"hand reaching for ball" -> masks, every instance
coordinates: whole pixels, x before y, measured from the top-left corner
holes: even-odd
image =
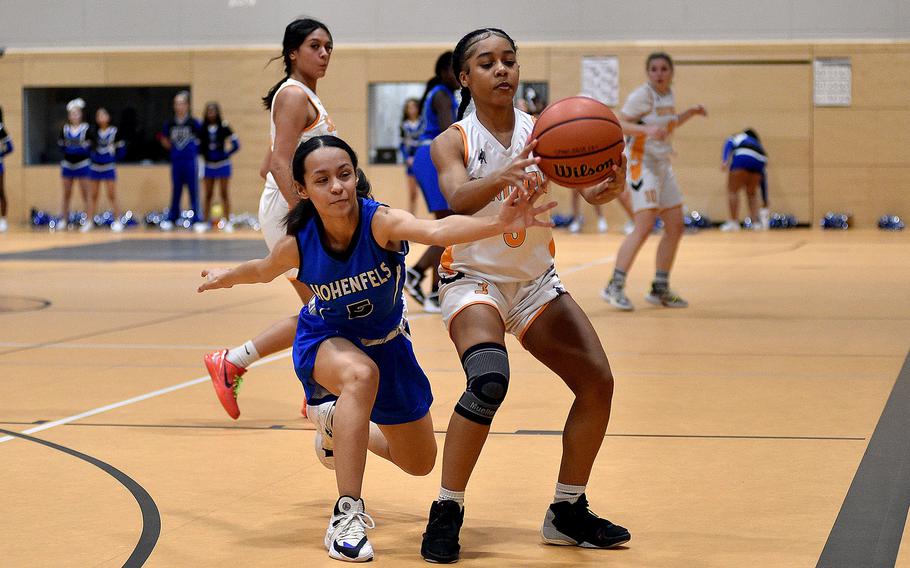
[[[613,175],[609,176],[603,181],[591,187],[583,188],[578,190],[580,195],[589,203],[593,205],[600,205],[605,204],[618,197],[625,190],[626,178],[626,165],[627,161],[625,155],[622,156],[620,165],[613,165]]]

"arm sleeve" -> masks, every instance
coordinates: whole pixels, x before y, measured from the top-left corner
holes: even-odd
[[[723,150],[722,160],[725,164],[729,159],[733,150],[733,146],[734,146],[732,137],[728,137],[725,143]]]
[[[225,123],[224,126],[227,136],[231,143],[231,148],[229,152],[228,151],[228,156],[232,155],[240,149],[240,145],[239,140],[237,136],[230,127],[230,126]]]

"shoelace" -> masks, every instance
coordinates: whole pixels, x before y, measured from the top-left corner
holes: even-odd
[[[369,514],[360,511],[356,511],[347,515],[339,524],[336,528],[333,539],[336,541],[340,540],[343,541],[355,538],[359,541],[365,534],[365,530],[375,528],[375,522]]]

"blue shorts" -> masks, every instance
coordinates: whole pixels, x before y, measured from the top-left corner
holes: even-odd
[[[2,162],[0,162],[0,175],[4,174],[4,166]]]
[[[66,162],[61,163],[61,176],[64,178],[90,178],[90,168],[88,164],[78,167],[73,167]]]
[[[430,145],[426,144],[419,147],[416,151],[412,168],[414,176],[424,196],[427,206],[429,212],[433,212],[449,210],[447,202],[441,191],[438,180],[438,176],[430,155]]]
[[[230,163],[217,167],[211,167],[206,162],[204,170],[204,178],[218,179],[225,178],[230,178],[232,174],[232,168]]]
[[[365,346],[355,337],[350,337],[329,326],[319,317],[309,314],[305,306],[300,315],[293,350],[293,358],[296,374],[303,385],[309,404],[316,404],[335,398],[313,378],[313,370],[318,350],[322,342],[333,337],[344,338],[363,351],[379,368],[379,387],[371,414],[371,421],[380,424],[392,425],[413,422],[428,414],[433,398],[428,379],[416,360],[410,338],[404,333],[380,345]]]
[[[733,156],[730,167],[730,171],[737,170],[744,170],[759,173],[764,173],[765,163],[750,156],[746,155]]]
[[[116,180],[116,169],[112,168],[105,170],[100,171],[90,167],[89,178],[96,181],[109,180]]]

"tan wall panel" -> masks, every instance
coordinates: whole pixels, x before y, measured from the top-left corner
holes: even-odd
[[[30,55],[23,58],[24,64],[24,84],[28,86],[94,86],[107,84],[103,54],[96,53],[74,54],[55,54]]]
[[[856,227],[867,228],[875,226],[880,216],[887,213],[900,215],[905,219],[910,218],[910,167],[866,168],[842,167],[829,166],[815,171],[815,190],[814,195],[815,217],[820,218],[827,211],[848,212],[853,214],[853,220]]]
[[[852,94],[854,107],[863,108],[868,106],[885,107],[901,107],[906,108],[910,91],[910,74],[904,71],[910,67],[910,52],[885,52],[883,53],[859,53],[852,56],[852,67],[853,87]]]
[[[818,108],[815,113],[815,138],[814,149],[817,166],[835,166],[848,164],[861,167],[910,164],[906,149],[910,144],[910,98],[904,108],[892,110],[859,110],[847,108]]]
[[[189,53],[170,52],[157,54],[145,53],[109,53],[104,55],[100,62],[104,67],[106,85],[177,85],[188,84],[191,79],[191,57]]]

